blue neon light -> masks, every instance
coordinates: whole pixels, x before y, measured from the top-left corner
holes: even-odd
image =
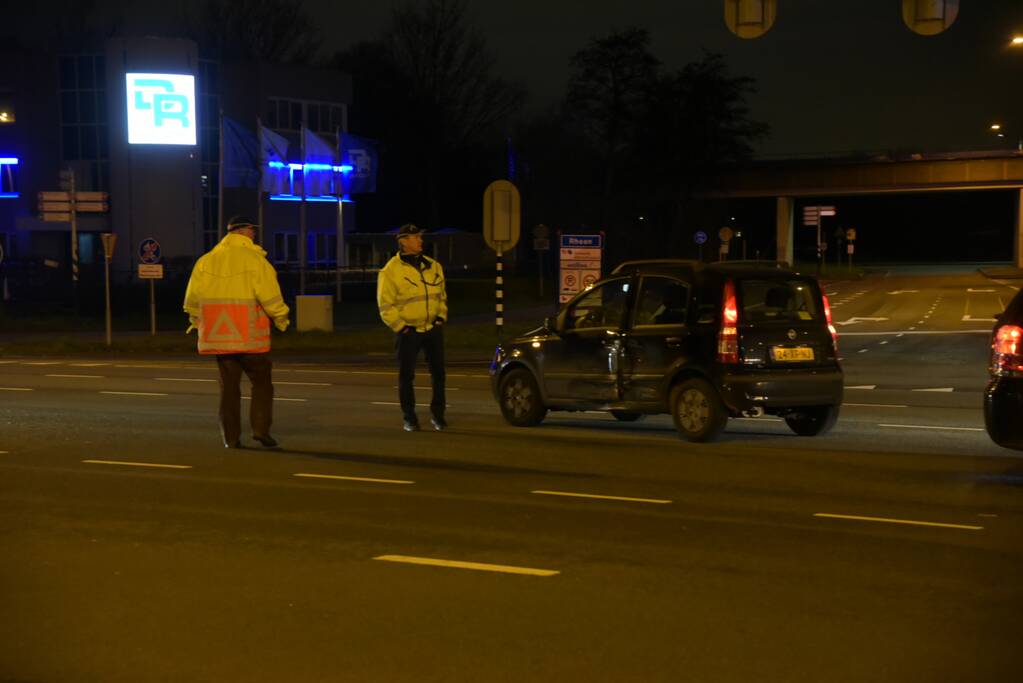
[[[272,201],[303,201],[303,197],[299,195],[270,195],[269,198]],[[328,202],[335,203],[338,201],[338,197],[329,196],[309,196],[304,198],[305,201],[310,202]]]
[[[354,169],[354,167],[350,165],[342,165],[334,167],[334,170],[346,174],[351,173]]]
[[[304,166],[305,170],[333,170],[334,166],[330,164],[316,163],[306,163]]]
[[[281,162],[277,161],[271,161],[267,163],[270,168],[283,168],[284,166],[285,165]]]
[[[0,193],[0,199],[15,199],[20,197],[20,194],[15,192],[16,193]]]
[[[15,157],[0,157],[0,165],[19,165],[19,159]]]
[[[303,165],[299,163],[288,163],[288,168],[292,170],[301,170],[303,167]]]

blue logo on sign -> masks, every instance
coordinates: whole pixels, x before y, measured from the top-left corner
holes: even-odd
[[[170,80],[154,78],[136,78],[132,84],[136,87],[134,102],[135,109],[141,111],[152,110],[153,125],[161,128],[168,120],[180,123],[182,127],[186,128],[190,127],[189,112],[189,98],[184,95],[175,93],[174,85]]]
[[[707,242],[708,237],[706,233],[702,231],[697,231],[694,235],[694,240],[696,244],[701,245]]]
[[[602,237],[599,235],[561,235],[561,248],[601,248],[602,244]]]

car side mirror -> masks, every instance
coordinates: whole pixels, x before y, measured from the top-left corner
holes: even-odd
[[[557,322],[557,317],[545,317],[543,323],[543,327],[547,330],[554,333],[558,333]]]

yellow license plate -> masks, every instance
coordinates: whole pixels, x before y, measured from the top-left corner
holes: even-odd
[[[772,356],[775,361],[791,362],[810,361],[814,361],[814,353],[812,348],[808,347],[772,347]]]

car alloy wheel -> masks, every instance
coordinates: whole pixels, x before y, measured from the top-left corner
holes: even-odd
[[[712,385],[702,378],[692,378],[679,384],[672,390],[670,404],[675,425],[681,437],[694,442],[710,441],[716,438],[725,427],[728,416],[722,403]]]
[[[502,378],[500,385],[500,406],[502,414],[506,421],[515,426],[533,426],[541,422],[547,411],[543,404],[537,384],[531,373],[527,369],[517,368],[508,372],[506,376]]]

